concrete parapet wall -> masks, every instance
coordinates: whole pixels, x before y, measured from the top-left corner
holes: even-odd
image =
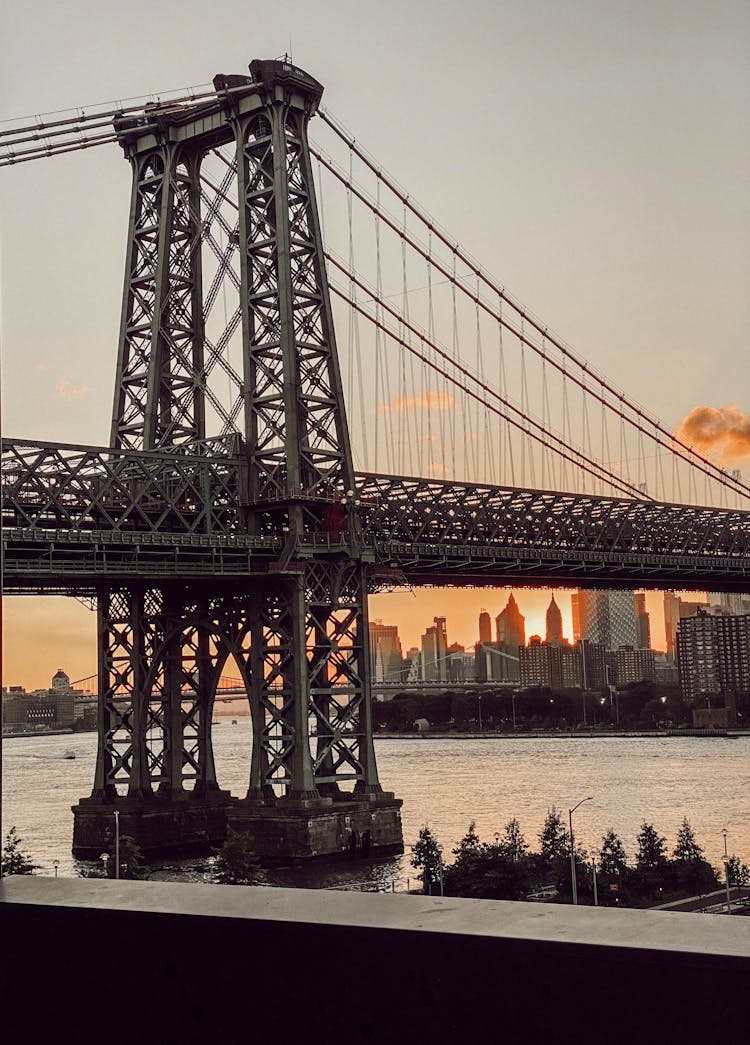
[[[718,1042],[744,1025],[750,961],[750,920],[719,916],[547,906],[539,904],[263,888],[18,877],[1,882],[3,1029],[24,1041],[200,1043],[295,1042],[429,1042],[506,1041],[545,1042]],[[40,993],[39,968],[48,970]]]

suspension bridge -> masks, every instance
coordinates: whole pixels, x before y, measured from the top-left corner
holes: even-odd
[[[61,593],[94,600],[98,616],[99,747],[93,792],[74,809],[74,851],[99,854],[117,808],[125,830],[149,850],[218,840],[229,825],[248,833],[263,858],[308,857],[362,846],[383,851],[401,847],[400,802],[378,780],[372,737],[367,595],[405,585],[549,585],[750,591],[750,488],[739,471],[727,472],[615,386],[494,278],[379,165],[321,104],[322,88],[308,73],[284,61],[252,61],[249,75],[217,75],[210,87],[159,99],[42,118],[0,132],[0,166],[118,143],[132,168],[132,189],[112,423],[107,446],[84,446],[11,438],[2,441],[2,518],[5,591],[18,594]],[[229,658],[236,664],[251,707],[253,739],[247,796],[236,799],[217,788],[211,746],[211,708]]]

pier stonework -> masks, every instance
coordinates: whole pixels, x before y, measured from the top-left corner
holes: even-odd
[[[323,90],[310,75],[284,61],[252,61],[249,76],[216,76],[216,98],[207,103],[115,120],[118,139],[132,167],[132,194],[111,438],[112,472],[100,480],[96,510],[106,517],[110,483],[113,503],[127,496],[138,506],[125,530],[134,545],[95,586],[98,608],[99,737],[94,789],[74,807],[74,853],[96,856],[111,843],[116,808],[120,833],[130,835],[146,852],[221,843],[229,826],[247,833],[263,859],[300,859],[344,853],[401,851],[400,801],[380,787],[373,746],[367,602],[377,564],[364,546],[307,136]],[[233,799],[217,785],[210,726],[218,679],[230,656],[242,675],[249,701],[253,738],[246,797]],[[203,563],[189,545],[168,564],[149,548],[164,531],[186,528],[220,540]],[[236,293],[223,334],[210,337],[205,322],[225,279]],[[233,158],[219,187],[201,177],[207,154],[234,144]],[[239,330],[243,365],[234,371],[223,349]],[[222,404],[209,378],[219,372],[235,398]],[[246,555],[246,576],[221,571],[228,557]],[[228,224],[221,207],[234,192],[234,224]],[[223,434],[212,438],[206,429],[213,415]],[[214,253],[214,275],[206,276],[206,250]],[[130,570],[134,557],[142,566],[139,577]]]

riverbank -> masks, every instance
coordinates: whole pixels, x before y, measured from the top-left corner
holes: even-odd
[[[24,739],[30,739],[48,736],[73,735],[83,732],[91,732],[89,731],[77,731],[70,728],[65,728],[56,730],[44,730],[13,732],[2,732],[2,740],[23,738]]]
[[[445,731],[396,732],[378,731],[375,735],[375,739],[404,740],[426,739],[443,740],[476,740],[495,739],[499,740],[580,739],[607,739],[698,738],[702,737],[735,739],[750,736],[750,729],[717,730],[713,729],[680,729],[678,730],[639,730],[627,731],[565,730],[531,731],[521,730],[514,732],[477,731],[471,732]]]

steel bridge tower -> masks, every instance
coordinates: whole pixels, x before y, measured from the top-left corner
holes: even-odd
[[[149,851],[221,841],[228,826],[247,832],[262,859],[302,858],[351,850],[401,850],[400,801],[380,787],[373,748],[367,599],[373,555],[364,548],[306,129],[319,104],[323,87],[305,72],[282,61],[252,61],[249,76],[215,77],[215,101],[116,121],[117,136],[132,166],[132,194],[110,447],[113,454],[131,453],[148,462],[162,490],[149,509],[166,532],[186,505],[184,483],[178,503],[168,489],[181,460],[226,460],[240,480],[230,496],[239,500],[242,537],[275,538],[282,552],[258,562],[243,580],[214,573],[208,557],[204,576],[182,575],[150,577],[104,580],[97,583],[99,722],[97,763],[93,793],[74,807],[74,853],[96,856],[111,838],[117,809],[120,829]],[[237,329],[241,329],[242,369],[237,388],[236,430],[208,438],[207,421],[212,401],[208,376],[223,352],[205,333],[205,303],[217,286],[204,287],[201,245],[210,234],[200,169],[209,151],[235,142],[236,162],[219,189],[225,197],[229,178],[236,179],[237,225],[226,232],[239,260]],[[211,734],[212,709],[219,677],[230,655],[235,659],[248,693],[253,735],[247,797],[235,800],[216,783]],[[216,484],[192,494],[194,512],[205,512],[208,528],[223,494]],[[139,511],[149,513],[148,500],[140,497]]]

